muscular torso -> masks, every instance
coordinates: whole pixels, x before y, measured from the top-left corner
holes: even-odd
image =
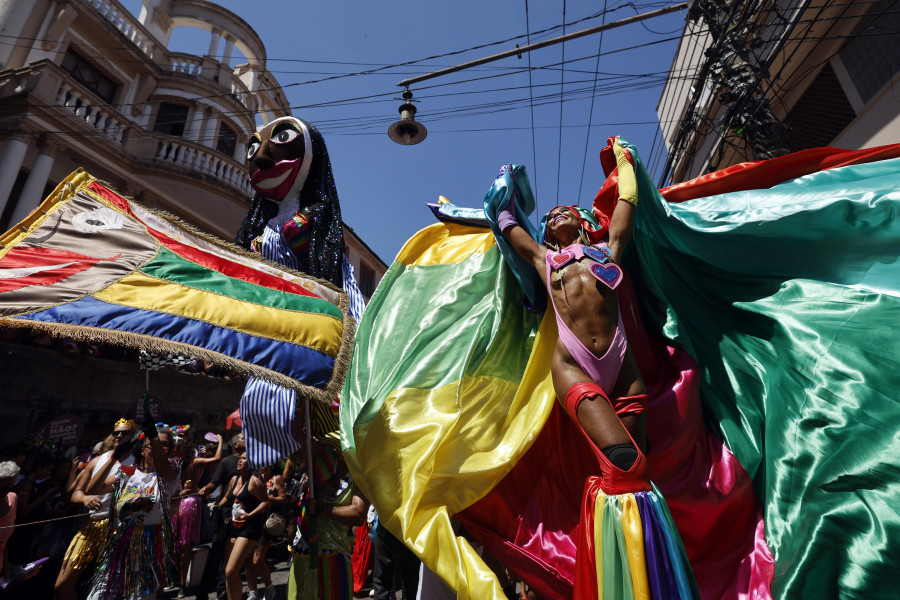
[[[615,335],[617,326],[617,299],[615,290],[610,289],[595,278],[589,271],[590,259],[584,259],[580,261],[574,261],[558,270],[551,270],[550,275],[549,289],[560,317],[582,344],[597,357],[603,356],[609,348]]]
[[[610,347],[616,334],[618,322],[618,302],[617,291],[611,289],[593,276],[589,271],[591,260],[587,258],[578,261],[573,261],[558,270],[551,269],[548,288],[560,318],[583,345],[597,357],[602,357]],[[586,378],[583,371],[561,341],[556,344],[552,368],[559,382],[558,393],[564,393],[572,383]],[[639,369],[630,348],[627,352],[614,389],[607,390],[612,396],[623,396],[644,393],[644,386]],[[546,271],[540,271],[543,280],[546,276]]]

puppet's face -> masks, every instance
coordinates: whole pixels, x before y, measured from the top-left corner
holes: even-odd
[[[252,187],[263,196],[278,202],[295,197],[302,187],[307,177],[312,159],[311,139],[306,125],[300,120],[293,117],[284,117],[273,121],[251,135],[248,143],[247,162]]]

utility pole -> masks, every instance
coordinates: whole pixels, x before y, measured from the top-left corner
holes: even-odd
[[[406,88],[417,83],[512,56],[520,56],[524,53],[593,34],[653,18],[688,8],[688,2],[683,2],[665,8],[637,15],[595,27],[561,36],[514,49],[430,73],[403,80],[396,85]]]
[[[730,129],[745,139],[757,159],[768,159],[789,154],[789,141],[784,126],[774,115],[769,98],[762,92],[760,84],[768,67],[768,61],[753,61],[751,51],[761,46],[763,40],[751,39],[757,28],[756,18],[760,4],[754,0],[740,4],[718,0],[699,0],[694,7],[709,26],[716,51],[709,55],[712,71],[712,79],[722,87],[718,100],[729,107],[722,122]]]

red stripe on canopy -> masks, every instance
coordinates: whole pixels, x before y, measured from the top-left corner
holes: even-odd
[[[249,268],[181,243],[158,231],[147,226],[148,232],[156,238],[169,250],[190,261],[228,276],[272,289],[309,297],[319,298],[320,296],[293,282]],[[93,182],[88,186],[90,190],[140,221],[128,204],[122,197],[109,190],[97,182]]]
[[[98,258],[58,249],[25,247],[10,249],[4,256],[4,266],[9,269],[34,268],[47,267],[58,263],[58,267],[12,278],[0,278],[0,294],[36,285],[43,286],[52,285],[78,273],[83,272],[99,262],[118,259],[120,255],[108,258]]]

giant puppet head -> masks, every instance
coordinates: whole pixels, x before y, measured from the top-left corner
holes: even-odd
[[[237,234],[236,243],[248,249],[259,240],[263,256],[290,266],[297,266],[309,274],[331,282],[340,287],[342,282],[343,241],[341,213],[327,150],[323,137],[314,126],[296,117],[282,117],[269,123],[250,135],[247,154],[248,175],[255,192],[249,211]],[[309,244],[295,245],[290,243],[291,232],[295,233],[298,225],[303,228],[302,237],[306,238],[308,232]],[[290,251],[296,255],[297,265],[283,259]],[[272,249],[273,244],[283,247]]]

